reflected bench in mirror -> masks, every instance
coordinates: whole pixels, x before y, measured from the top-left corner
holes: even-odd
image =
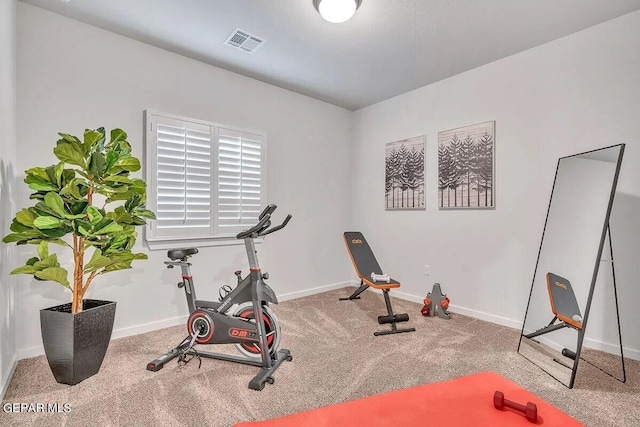
[[[569,388],[573,387],[587,328],[589,315],[606,239],[610,238],[609,221],[625,145],[621,144],[561,158],[558,162],[526,310],[518,349],[519,353]],[[624,377],[624,363],[618,317],[618,329],[615,335],[595,336],[594,341],[606,343],[608,348],[618,348]],[[613,275],[613,285],[615,290],[615,275]],[[619,338],[619,348],[615,340]]]

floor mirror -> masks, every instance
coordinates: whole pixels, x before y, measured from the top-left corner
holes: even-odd
[[[615,272],[609,220],[624,151],[624,143],[561,158],[558,161],[552,190],[518,348],[519,353],[567,387],[573,388],[579,361],[587,362],[622,381],[626,381],[615,281]],[[604,341],[600,336],[584,345],[589,316],[596,287],[603,287],[606,282],[607,292],[598,289],[598,299],[607,298],[607,316],[597,315],[598,322],[605,318],[609,319],[610,329]],[[593,349],[587,344],[607,341],[606,352],[596,351],[593,361],[588,361],[587,354]],[[603,326],[594,324],[594,332],[602,335]],[[604,304],[598,303],[593,311],[599,311]],[[612,365],[611,357],[618,363]]]

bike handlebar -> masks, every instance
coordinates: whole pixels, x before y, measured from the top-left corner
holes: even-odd
[[[258,218],[260,220],[262,220],[264,216],[269,215],[269,216],[276,210],[277,206],[273,204],[269,204],[260,214]]]
[[[263,232],[259,233],[259,236],[264,236],[276,231],[277,231],[285,227],[292,217],[293,216],[289,213],[283,222],[283,223],[270,229]]]
[[[257,237],[266,235],[284,228],[292,217],[289,213],[283,223],[270,229],[268,229],[271,225],[270,216],[276,210],[277,206],[273,204],[269,204],[259,215],[259,222],[254,226],[237,234],[236,239],[242,239],[250,237]]]

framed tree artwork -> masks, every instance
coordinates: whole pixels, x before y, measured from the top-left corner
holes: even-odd
[[[425,136],[419,136],[413,138],[387,143],[385,147],[385,208],[389,210],[406,209],[414,210],[425,209],[425,187],[424,183],[425,171]]]
[[[438,203],[439,209],[490,209],[495,207],[495,191],[494,172],[495,158],[494,154],[495,140],[495,120],[449,130],[438,133]]]

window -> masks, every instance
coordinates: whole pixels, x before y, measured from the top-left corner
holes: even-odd
[[[146,177],[149,188],[147,206],[156,213],[157,220],[147,223],[146,239],[151,249],[172,246],[197,239],[199,244],[214,244],[227,242],[239,232],[255,224],[265,200],[265,135],[240,130],[203,121],[145,111]]]

